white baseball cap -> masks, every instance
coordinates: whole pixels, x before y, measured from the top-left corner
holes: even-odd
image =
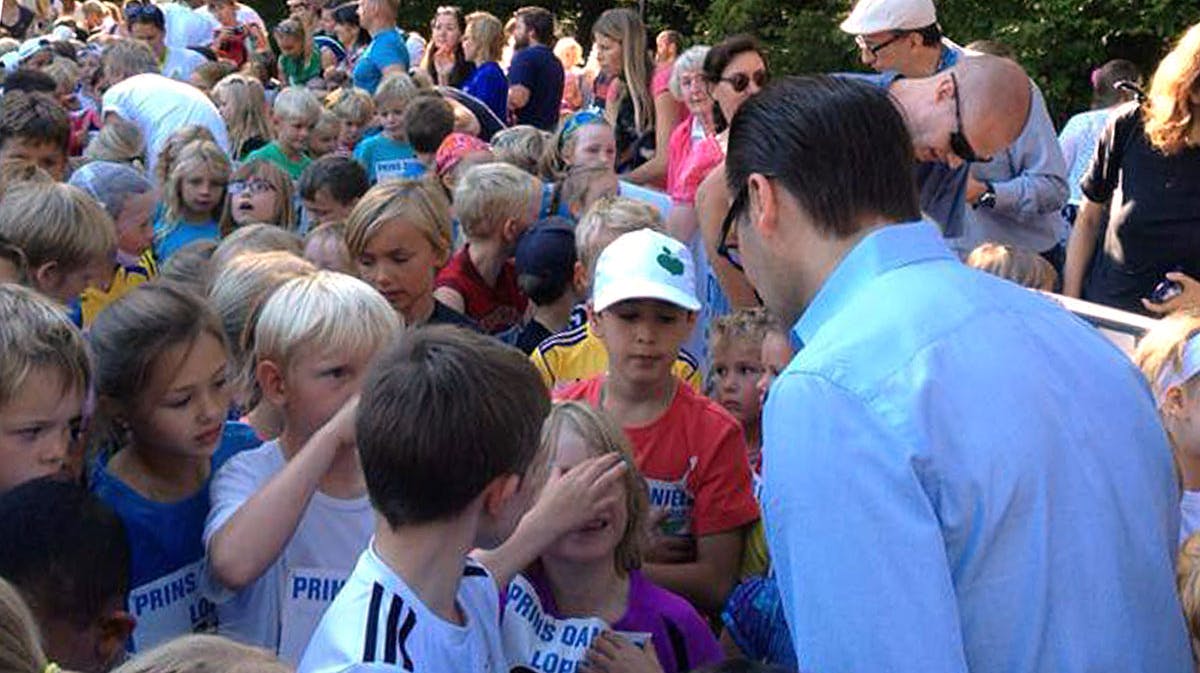
[[[593,297],[593,311],[600,312],[620,302],[632,299],[658,299],[691,311],[699,311],[701,305],[695,294],[695,273],[693,260],[688,248],[674,238],[650,229],[643,229],[622,235],[605,248],[597,261]]]
[[[859,0],[846,20],[840,24],[841,31],[855,35],[866,35],[887,31],[915,30],[937,23],[937,15],[933,0]]]

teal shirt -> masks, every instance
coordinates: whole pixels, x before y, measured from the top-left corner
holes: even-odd
[[[355,158],[365,169],[372,184],[387,179],[412,179],[421,177],[428,169],[418,160],[412,147],[407,143],[388,138],[381,133],[361,141],[354,152]]]

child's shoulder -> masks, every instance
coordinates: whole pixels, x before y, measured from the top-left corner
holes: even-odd
[[[594,404],[598,402],[600,391],[603,385],[605,376],[601,374],[593,377],[563,384],[555,390],[553,396],[556,401],[581,400]]]
[[[694,428],[704,436],[711,435],[715,437],[717,432],[741,432],[740,423],[725,408],[715,401],[697,392],[685,382],[680,381],[677,388],[677,399],[668,413],[674,414],[687,419],[687,425]]]
[[[286,460],[276,441],[259,442],[251,446],[242,446],[240,450],[226,449],[225,444],[231,440],[227,429],[226,439],[218,453],[227,452],[220,464],[214,466],[214,479],[243,481],[248,479],[257,484],[264,482],[286,466]],[[236,434],[241,435],[241,430],[237,429]]]
[[[707,633],[707,627],[704,620],[693,606],[684,598],[654,583],[637,570],[633,570],[630,575],[629,606],[627,610],[627,617],[640,616],[644,618],[652,616],[674,625],[685,637],[699,633]]]

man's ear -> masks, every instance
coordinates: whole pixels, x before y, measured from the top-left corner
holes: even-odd
[[[1165,392],[1163,401],[1160,406],[1163,415],[1170,417],[1174,417],[1182,414],[1185,403],[1184,394],[1182,386],[1171,386]]]
[[[587,271],[582,262],[577,260],[574,264],[572,280],[576,294],[582,299],[587,299],[589,283],[587,275]]]
[[[116,663],[125,650],[127,642],[136,625],[136,619],[125,610],[117,610],[100,618],[97,623],[97,636],[95,644],[95,653],[96,661],[108,664]],[[104,670],[108,670],[109,666],[105,665]]]
[[[750,223],[762,238],[771,240],[777,233],[780,225],[779,220],[779,206],[778,199],[781,195],[774,184],[762,174],[752,173],[748,179],[748,200],[747,209]]]
[[[603,337],[603,329],[599,319],[599,313],[594,310],[592,302],[589,300],[586,304],[586,309],[587,319],[590,329],[595,336],[602,339]]]
[[[286,400],[286,383],[283,370],[276,362],[269,360],[260,360],[255,367],[255,376],[264,399],[277,408],[282,408]]]

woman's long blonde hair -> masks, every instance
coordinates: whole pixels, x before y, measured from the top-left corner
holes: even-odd
[[[243,156],[247,141],[257,138],[267,142],[273,137],[267,115],[267,107],[264,89],[260,81],[255,78],[235,73],[222,78],[213,88],[211,95],[215,102],[227,100],[233,104],[229,118],[225,118],[230,142],[231,156],[236,160]]]
[[[1146,135],[1152,145],[1166,155],[1177,154],[1188,147],[1191,133],[1196,121],[1193,114],[1198,106],[1192,100],[1192,95],[1200,94],[1197,90],[1200,82],[1200,23],[1190,27],[1174,48],[1160,63],[1153,77],[1143,115]]]
[[[635,11],[624,7],[606,10],[597,20],[593,27],[593,33],[618,42],[622,45],[623,75],[625,90],[624,96],[632,97],[636,130],[640,135],[653,128],[655,121],[655,111],[653,97],[650,90],[652,71],[649,56],[646,47],[646,31],[644,23]],[[616,103],[619,107],[624,98]]]
[[[36,621],[30,609],[14,586],[0,577],[0,670],[10,673],[42,673],[46,670],[48,662],[42,647]]]

